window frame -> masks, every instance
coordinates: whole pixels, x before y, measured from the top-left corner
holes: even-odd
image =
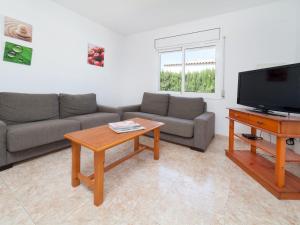
[[[160,93],[167,93],[172,95],[176,95],[181,94],[182,90],[182,88],[181,86],[181,91],[178,92],[174,91],[166,91],[160,90],[160,80],[161,64],[161,54],[172,52],[182,52],[182,49],[184,48],[180,48],[176,47],[178,48],[167,48],[163,50],[158,52],[159,54],[158,61],[159,59],[158,75],[159,73],[158,80],[158,86],[157,91]],[[182,77],[183,72],[181,72],[181,79]],[[184,60],[184,58],[181,59]],[[183,71],[183,69],[181,70]],[[182,81],[181,84],[182,85]]]
[[[167,93],[180,96],[187,97],[202,97],[206,99],[220,99],[223,97],[224,87],[224,49],[223,42],[219,40],[220,41],[213,41],[194,44],[185,45],[180,47],[162,49],[158,52],[159,54],[159,70],[158,77],[159,75],[158,84],[158,88],[157,88],[159,93]],[[185,89],[185,51],[188,49],[203,48],[208,47],[212,47],[214,46],[216,50],[215,55],[216,53],[216,67],[215,72],[216,70],[215,79],[215,93],[186,92]],[[161,54],[169,52],[182,51],[182,63],[181,86],[181,92],[168,91],[164,91],[160,90],[160,83],[161,61]]]

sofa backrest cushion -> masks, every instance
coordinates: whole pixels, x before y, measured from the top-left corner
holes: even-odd
[[[96,94],[91,93],[93,94],[84,94],[76,95],[64,94],[60,94],[60,118],[66,118],[68,117],[80,115],[93,113],[97,112],[97,107]]]
[[[143,98],[141,106],[141,112],[149,113],[154,114],[165,116],[166,116],[168,112],[169,94],[158,94],[144,92]]]
[[[58,119],[59,117],[59,103],[57,94],[34,94],[12,93],[2,92],[0,95],[0,119],[9,125],[22,123],[39,121],[43,120]]]
[[[198,116],[205,112],[206,103],[204,102],[203,98],[194,98],[182,97],[170,96],[168,115],[168,116],[173,117],[184,119],[192,120]]]

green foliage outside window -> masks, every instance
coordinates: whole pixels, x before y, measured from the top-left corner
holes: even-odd
[[[215,91],[215,69],[207,69],[202,71],[196,72],[190,72],[185,75],[185,91],[187,92],[191,92],[210,93],[214,93]]]
[[[161,71],[160,76],[160,90],[165,91],[173,91],[180,92],[181,88],[181,73],[171,72],[166,71],[168,72]]]
[[[194,72],[190,72],[185,75],[185,92],[189,92],[210,93],[214,93],[215,91],[215,69],[206,69],[206,70]],[[160,76],[160,90],[165,91],[175,91],[180,92],[181,88],[181,75],[180,73],[172,72],[167,72],[161,71]]]

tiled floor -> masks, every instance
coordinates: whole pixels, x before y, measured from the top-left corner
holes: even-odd
[[[277,225],[300,224],[300,201],[279,201],[225,157],[224,150],[228,141],[222,137],[216,137],[205,154],[193,151],[188,148],[164,142],[161,142],[161,156],[159,161],[154,161],[151,152],[144,152],[127,161],[105,174],[105,201],[100,207],[93,206],[92,193],[82,185],[74,189],[70,184],[70,149],[47,155],[15,166],[11,169],[0,172],[0,224],[47,224],[51,225],[64,224],[81,224],[148,225],[168,224],[173,225],[211,225],[224,224],[228,225],[241,224],[246,225],[251,224],[255,225],[264,224]],[[109,162],[127,153],[132,143],[127,143],[108,152],[106,159]],[[83,150],[84,159],[82,163],[83,170],[87,173],[92,172],[92,156],[89,151]],[[300,174],[300,164],[292,168],[295,172]],[[151,139],[143,138],[143,142],[151,143]]]

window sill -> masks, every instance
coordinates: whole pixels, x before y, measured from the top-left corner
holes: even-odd
[[[225,98],[220,95],[222,94],[213,93],[215,94],[201,93],[186,92],[180,93],[182,92],[166,91],[158,91],[158,93],[169,94],[174,96],[187,97],[202,97],[203,99],[216,100],[221,100]]]

